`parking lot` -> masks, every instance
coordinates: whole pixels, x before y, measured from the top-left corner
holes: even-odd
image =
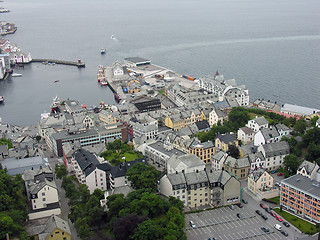
[[[279,232],[259,216],[250,208],[245,203],[243,208],[238,208],[236,205],[233,211],[229,207],[225,207],[198,213],[186,214],[186,232],[188,240],[208,239],[209,237],[213,237],[218,240],[244,239],[250,237],[253,239],[288,239]],[[270,229],[270,234],[265,234],[261,229],[262,225]],[[192,228],[189,224],[189,220],[195,223],[196,227]],[[237,213],[241,213],[241,218],[236,217]]]

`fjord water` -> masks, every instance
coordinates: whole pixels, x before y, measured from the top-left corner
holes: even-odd
[[[196,0],[164,0],[158,1],[138,0],[134,1],[126,0],[54,0],[8,0],[0,4],[12,12],[0,15],[0,20],[14,22],[18,28],[16,34],[5,37],[26,51],[30,51],[33,58],[48,58],[77,61],[79,57],[86,63],[86,68],[80,69],[71,66],[31,64],[22,69],[14,69],[18,73],[22,73],[23,77],[0,81],[0,95],[5,95],[5,104],[0,105],[0,115],[5,123],[14,123],[23,125],[36,124],[42,112],[48,111],[53,98],[56,94],[62,99],[76,99],[89,106],[98,105],[100,101],[112,104],[115,100],[109,88],[98,85],[95,73],[99,64],[108,65],[117,60],[122,61],[126,57],[138,56],[150,59],[154,63],[168,68],[180,73],[198,77],[213,75],[217,70],[227,78],[235,78],[238,84],[244,84],[249,90],[251,100],[262,98],[277,102],[281,104],[288,103],[311,107],[319,108],[320,74],[320,2],[316,0]],[[106,48],[106,55],[100,55],[100,48]],[[116,39],[110,39],[113,34]]]

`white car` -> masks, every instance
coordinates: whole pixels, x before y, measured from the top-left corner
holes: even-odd
[[[282,228],[281,225],[277,224],[275,224],[274,227],[276,229],[279,231],[283,229]]]
[[[192,228],[196,227],[195,223],[192,221],[189,222],[189,223],[191,227],[194,227]]]

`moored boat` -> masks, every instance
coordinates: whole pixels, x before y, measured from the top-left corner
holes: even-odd
[[[105,54],[106,53],[106,49],[102,48],[101,50],[101,54]]]
[[[51,105],[51,110],[53,113],[60,112],[60,108],[59,107],[61,102],[59,98],[56,96],[55,98],[54,96],[53,103]]]
[[[3,103],[4,101],[4,96],[0,96],[0,103]]]
[[[10,76],[15,77],[19,77],[23,75],[19,73],[18,73],[14,73]]]

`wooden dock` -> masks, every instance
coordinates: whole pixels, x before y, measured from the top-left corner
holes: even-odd
[[[38,62],[47,64],[52,63],[58,64],[67,65],[77,66],[79,68],[84,68],[86,63],[82,62],[77,61],[79,62],[68,61],[52,59],[32,59],[31,63],[32,62]]]

